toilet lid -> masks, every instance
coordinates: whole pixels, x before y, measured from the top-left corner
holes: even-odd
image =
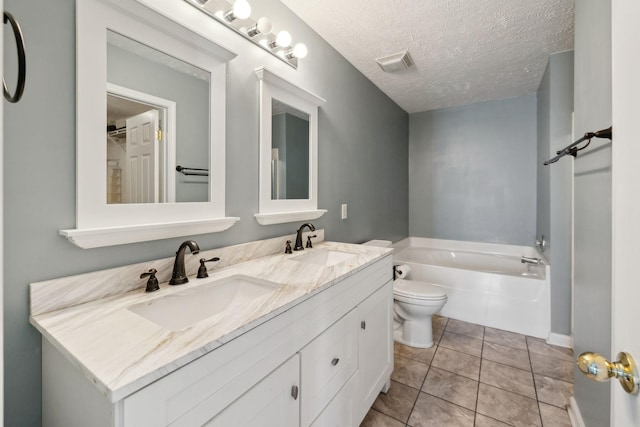
[[[438,287],[430,283],[418,281],[402,279],[397,279],[394,283],[394,294],[401,296],[417,299],[427,300],[425,299],[434,300],[444,299],[447,297],[440,287]]]

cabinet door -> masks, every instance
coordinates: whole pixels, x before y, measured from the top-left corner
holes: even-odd
[[[255,427],[286,427],[299,425],[299,365],[299,355],[296,354],[240,397],[212,419],[204,425],[208,427],[250,426]]]
[[[353,376],[321,413],[311,425],[310,427],[356,427],[360,424],[356,417],[356,405],[354,404],[357,400],[356,396],[357,374]]]
[[[356,413],[360,415],[359,421],[363,419],[384,385],[388,383],[393,367],[393,338],[392,334],[393,282],[390,281],[360,304],[357,309],[360,321],[359,330],[359,350],[358,395],[359,402]]]

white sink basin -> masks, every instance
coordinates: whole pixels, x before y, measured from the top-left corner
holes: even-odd
[[[129,307],[129,310],[165,328],[172,330],[180,330],[201,320],[247,304],[256,299],[273,293],[282,285],[260,279],[242,275],[235,275],[197,287]]]
[[[317,251],[297,256],[291,259],[296,261],[327,266],[331,266],[350,260],[357,255],[353,253],[339,251],[322,249]]]

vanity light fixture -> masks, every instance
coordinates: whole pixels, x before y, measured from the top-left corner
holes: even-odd
[[[308,49],[304,44],[300,43],[293,45],[291,33],[284,30],[277,32],[273,31],[273,25],[268,17],[260,17],[257,21],[251,18],[252,9],[248,0],[184,0],[199,10],[271,54],[294,68],[298,68],[298,61],[308,55]]]
[[[225,12],[223,16],[226,21],[231,22],[237,19],[243,20],[249,18],[251,14],[251,7],[247,0],[237,0],[233,3],[233,7]]]
[[[258,19],[256,24],[248,29],[247,34],[250,37],[254,37],[260,34],[267,35],[271,34],[272,30],[272,24],[270,20],[266,17],[262,17]]]

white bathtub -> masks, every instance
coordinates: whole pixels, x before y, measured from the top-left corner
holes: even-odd
[[[448,295],[448,301],[439,314],[447,317],[546,339],[550,330],[550,305],[549,266],[545,259],[544,265],[537,266],[521,263],[521,256],[541,258],[540,254],[532,247],[454,241],[411,237],[394,244],[394,264],[408,264],[411,268],[410,279],[428,282],[440,287]]]

